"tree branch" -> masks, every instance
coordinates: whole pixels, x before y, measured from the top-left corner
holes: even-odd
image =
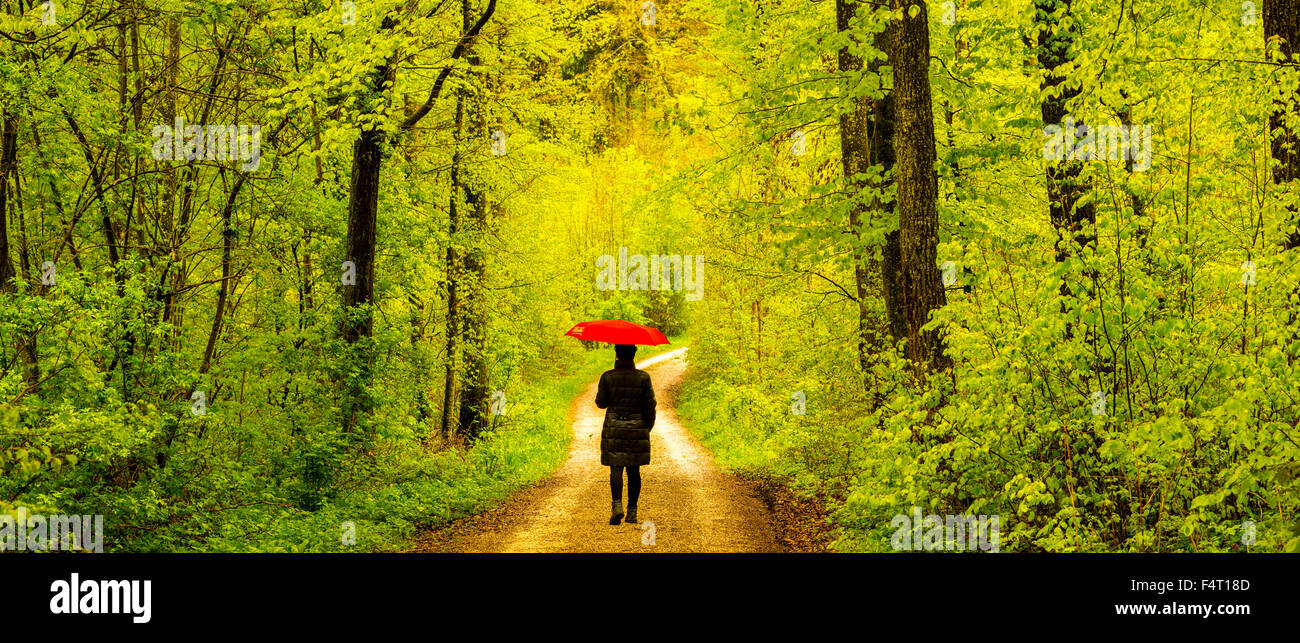
[[[431,111],[433,105],[439,97],[444,84],[452,69],[450,65],[443,68],[436,79],[429,96],[423,104],[401,124],[400,129],[405,132],[411,129]],[[488,5],[480,18],[462,37],[452,52],[450,59],[452,61],[459,59],[467,52],[474,39],[485,25],[493,14],[498,0],[489,0]]]

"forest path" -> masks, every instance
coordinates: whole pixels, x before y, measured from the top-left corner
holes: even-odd
[[[503,552],[775,552],[785,550],[777,542],[764,505],[732,477],[720,471],[710,455],[681,424],[674,409],[675,399],[686,366],[685,347],[644,360],[636,365],[651,374],[658,404],[656,424],[651,433],[652,463],[641,468],[643,487],[639,502],[639,524],[609,525],[610,496],[608,468],[600,465],[599,443],[604,411],[594,405],[597,384],[593,382],[571,405],[573,437],[566,464],[552,477],[524,491],[493,510],[458,521],[435,534],[433,542],[420,544],[414,551]]]

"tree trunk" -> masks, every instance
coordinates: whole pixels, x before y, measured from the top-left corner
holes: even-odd
[[[1046,175],[1050,221],[1056,231],[1055,258],[1058,263],[1066,261],[1078,249],[1086,247],[1096,241],[1092,233],[1096,215],[1093,202],[1079,204],[1090,188],[1081,177],[1082,161],[1068,159],[1071,150],[1066,149],[1061,161],[1047,164]],[[1057,70],[1074,62],[1075,27],[1059,27],[1061,20],[1071,13],[1073,0],[1035,0],[1039,25],[1043,28],[1038,33],[1037,57],[1045,73],[1040,89],[1056,88],[1066,79]],[[1056,125],[1064,128],[1070,112],[1068,102],[1080,94],[1081,88],[1076,85],[1066,85],[1055,95],[1044,99],[1041,105],[1041,115],[1044,126]],[[1064,279],[1059,288],[1063,298],[1072,295],[1068,284]],[[1083,122],[1075,121],[1075,127],[1083,126]]]
[[[17,183],[17,119],[11,112],[5,112],[0,120],[0,208],[0,293],[14,294],[18,292],[14,282],[16,274],[12,261],[11,248],[8,232],[8,214],[11,207],[10,188],[10,176],[13,175],[15,187]],[[24,364],[24,382],[30,386],[35,386],[40,380],[40,371],[35,334],[22,334],[15,340],[15,347],[18,355]]]
[[[369,390],[373,362],[372,347],[361,340],[370,338],[373,330],[374,281],[379,183],[386,137],[380,129],[369,129],[362,132],[354,144],[345,261],[351,263],[351,269],[343,272],[355,278],[342,284],[343,308],[342,337],[353,350],[354,375],[346,382],[343,421],[343,431],[350,434],[359,422],[369,414],[373,406]],[[379,89],[390,75],[389,67],[386,63],[374,70],[375,88]]]
[[[446,254],[447,305],[446,328],[446,353],[444,361],[444,389],[441,428],[444,439],[449,439],[459,432],[459,378],[460,370],[461,306],[458,285],[461,270],[460,241],[460,218],[462,147],[464,127],[464,92],[458,92],[455,121],[455,145],[450,172],[449,220],[448,224],[449,238]]]
[[[354,144],[352,165],[353,169],[348,210],[349,215],[345,257],[355,268],[355,282],[343,284],[343,305],[347,318],[344,323],[343,337],[350,345],[373,334],[373,315],[369,308],[374,302],[374,264],[375,260],[379,185],[386,135],[378,129],[370,129],[362,132]],[[376,73],[376,77],[384,77],[387,65]]]
[[[184,313],[179,297],[185,285],[185,261],[180,259],[183,230],[176,227],[176,202],[180,188],[177,169],[172,163],[164,163],[162,170],[164,176],[162,205],[157,217],[159,231],[170,247],[169,262],[179,262],[171,268],[170,295],[166,299],[163,315],[165,321],[170,322],[174,349],[179,351],[183,337]],[[178,102],[178,73],[181,39],[179,18],[172,17],[167,20],[167,49],[164,72],[163,109],[164,122],[170,127],[179,113]]]
[[[379,185],[387,136],[380,128],[373,126],[361,132],[354,144],[348,208],[349,216],[344,262],[339,274],[352,277],[341,282],[343,315],[341,336],[351,349],[350,354],[352,373],[344,383],[342,426],[344,434],[354,433],[356,426],[370,415],[374,403],[369,391],[374,361],[373,347],[368,341],[373,332],[374,298],[374,271],[376,252]],[[370,71],[369,90],[384,95],[395,81],[395,60],[390,57]],[[384,17],[380,30],[389,32],[397,23],[392,15]]]
[[[374,278],[379,182],[387,139],[383,131],[376,128],[363,131],[354,145],[349,203],[349,218],[345,260],[354,263],[356,282],[342,285],[344,320],[340,334],[347,343],[355,348],[363,338],[370,338],[373,330]],[[344,432],[351,431],[357,418],[368,413],[371,406],[368,391],[370,369],[373,362],[368,354],[354,355],[357,360],[358,374],[350,380],[345,403]],[[447,64],[439,74],[425,102],[402,122],[399,129],[405,131],[412,129],[427,115],[440,95],[453,66]],[[462,57],[495,10],[496,0],[489,0],[484,13],[475,24],[465,31],[450,55],[451,61]],[[391,57],[371,71],[371,90],[380,93],[388,91],[395,79],[396,60]],[[391,31],[398,21],[393,15],[387,15],[381,24],[381,31]]]
[[[1268,124],[1271,141],[1271,155],[1276,163],[1272,175],[1274,184],[1283,184],[1300,178],[1300,138],[1295,130],[1287,126],[1284,121],[1287,113],[1295,111],[1297,100],[1300,96],[1293,95],[1287,100],[1275,101]],[[1266,47],[1268,41],[1276,38],[1280,39],[1282,60],[1290,61],[1300,46],[1300,0],[1264,0],[1263,19]],[[1300,221],[1295,221],[1296,212],[1291,211],[1292,223],[1283,242],[1284,251],[1300,247]]]
[[[490,425],[488,411],[490,391],[490,372],[487,359],[488,315],[485,287],[486,271],[486,238],[489,231],[489,208],[487,191],[482,173],[472,170],[461,177],[465,195],[466,215],[464,235],[466,243],[463,258],[463,316],[460,327],[463,334],[464,383],[460,399],[458,424],[461,432],[468,440],[474,440]],[[467,98],[468,109],[466,135],[476,149],[488,138],[487,126],[488,114],[482,92],[487,90],[486,76],[474,74],[477,86]],[[465,0],[463,6],[464,29],[469,30],[472,24],[471,1]],[[479,59],[471,51],[467,60],[473,65],[479,64]]]
[[[211,326],[199,372],[206,373],[210,370],[215,353],[216,346],[222,325],[231,286],[231,262],[235,233],[232,220],[237,198],[247,177],[247,173],[240,173],[227,197],[221,213],[222,223],[222,238],[223,242],[221,264],[221,278]]]
[[[937,262],[938,233],[936,157],[931,89],[928,75],[929,55],[928,15],[924,2],[909,6],[909,0],[891,0],[892,9],[904,12],[891,30],[890,39],[894,80],[895,128],[894,148],[897,153],[897,208],[899,215],[900,278],[907,332],[906,356],[920,369],[941,370],[951,365],[944,351],[944,342],[939,329],[921,330],[929,321],[931,312],[945,305],[946,299]],[[916,10],[915,16],[908,15],[910,10]]]
[[[901,264],[901,254],[898,229],[887,232],[880,265],[881,293],[885,305],[890,336],[895,343],[906,337],[907,331],[900,278]],[[870,128],[871,161],[882,166],[882,172],[895,171],[896,155],[894,147],[895,105],[892,90],[874,102],[872,122]],[[874,47],[883,52],[891,51],[890,36],[895,24],[891,20],[886,29],[875,36]],[[872,209],[881,212],[881,216],[896,219],[896,201],[888,202],[877,200]],[[872,61],[867,68],[876,73],[886,61]],[[880,179],[875,186],[877,190],[883,190],[890,184],[890,180]]]
[[[854,250],[853,258],[858,314],[858,353],[860,366],[865,370],[869,368],[873,354],[885,346],[873,322],[868,303],[872,267],[880,273],[881,295],[885,305],[889,333],[895,342],[903,338],[906,332],[898,283],[898,231],[889,232],[884,250],[884,261],[877,263],[863,245],[861,234],[864,216],[873,213],[887,217],[893,214],[893,205],[874,198],[870,205],[855,199],[849,214],[849,227],[853,235]],[[882,166],[881,173],[893,170],[894,154],[892,146],[893,97],[887,90],[881,98],[861,97],[851,99],[851,108],[840,116],[841,159],[846,182],[852,191],[859,194],[867,188],[883,189],[888,183],[883,179],[868,179],[862,176],[874,165]],[[836,0],[836,21],[838,32],[849,31],[861,5],[855,0]],[[863,58],[846,47],[838,51],[838,67],[841,72],[855,73],[863,70]],[[888,29],[875,35],[873,45],[882,52],[888,52]],[[868,73],[876,74],[884,62],[877,58],[867,64]]]

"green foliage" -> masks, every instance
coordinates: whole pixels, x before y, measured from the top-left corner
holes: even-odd
[[[841,137],[848,118],[892,88],[892,69],[872,45],[889,13],[864,2],[843,30],[831,2],[688,0],[658,3],[657,25],[640,24],[638,2],[555,0],[503,2],[466,57],[450,58],[466,22],[461,3],[366,1],[348,24],[340,4],[159,0],[128,4],[58,3],[58,25],[41,25],[39,3],[0,22],[0,121],[17,143],[3,183],[0,313],[0,510],[106,514],[111,551],[324,551],[398,549],[411,535],[487,506],[559,467],[569,442],[565,408],[610,357],[561,334],[578,320],[622,317],[693,337],[681,411],[724,465],[774,476],[829,503],[841,550],[888,551],[891,516],[911,511],[1001,515],[1002,551],[1300,551],[1300,492],[1296,250],[1280,249],[1297,224],[1295,186],[1274,184],[1265,124],[1300,84],[1295,66],[1265,64],[1262,29],[1210,4],[1183,3],[1165,12],[1084,0],[1050,16],[1031,3],[955,3],[955,25],[931,8],[930,36],[939,190],[938,260],[955,264],[957,278],[931,322],[943,330],[952,371],[920,377],[889,338],[879,279],[885,241],[898,225],[889,171],[880,165],[846,178]],[[1078,87],[1069,112],[1087,123],[1151,125],[1152,167],[1134,173],[1121,161],[1085,162],[1082,177],[1097,215],[1078,240],[1057,238],[1044,186],[1042,102]],[[353,197],[354,144],[370,130],[386,135],[378,199],[373,304],[341,306]],[[231,159],[156,160],[152,130],[179,117],[187,123],[260,125],[260,170],[245,175]],[[703,300],[675,291],[599,290],[592,285],[597,256],[630,253],[704,256]],[[469,384],[505,393],[509,409],[474,442],[442,432],[444,401]],[[1041,28],[1059,29],[1047,46],[1071,55],[1062,84],[1045,87],[1035,45]],[[452,315],[452,288],[485,311],[473,329],[487,339],[469,349]],[[401,126],[428,98],[445,68],[445,86],[415,127]],[[483,261],[481,279],[449,258],[455,253]],[[369,320],[374,331],[351,342],[339,331]],[[1257,265],[1258,284],[1240,284],[1245,260]],[[486,372],[467,372],[465,355],[482,357]],[[494,132],[503,132],[509,152],[493,153]],[[1257,527],[1256,544],[1242,545],[1247,521]],[[1106,413],[1093,414],[1094,394],[1105,393]],[[355,527],[356,545],[343,544],[344,523]]]
[[[624,74],[596,77],[612,63],[631,71],[646,59],[607,47],[643,38],[630,11],[625,22],[588,3],[502,2],[468,55],[457,59],[427,117],[409,131],[398,126],[431,91],[465,25],[460,3],[359,2],[351,24],[337,3],[162,2],[129,5],[58,3],[56,25],[41,25],[39,4],[25,16],[0,16],[8,36],[0,47],[0,114],[18,139],[15,165],[3,168],[7,279],[0,299],[0,510],[104,514],[110,551],[342,551],[341,524],[352,523],[360,549],[396,549],[417,532],[483,508],[558,468],[568,448],[567,406],[613,357],[562,335],[575,322],[608,314],[655,322],[672,334],[684,328],[681,296],[673,293],[601,293],[592,289],[592,255],[647,241],[613,215],[681,226],[682,209],[664,201],[634,213],[654,165],[621,145],[647,142],[673,126],[671,112],[648,130],[627,121],[626,94],[643,83]],[[353,144],[371,128],[388,135],[378,199],[374,304],[345,309],[340,305],[352,190]],[[446,370],[468,368],[448,353],[450,284],[483,308],[481,354],[488,373],[460,372],[459,389],[471,383],[505,395],[506,415],[488,417],[488,429],[475,440],[442,431]],[[184,123],[258,125],[262,136],[259,168],[244,174],[237,158],[155,159],[155,125]],[[459,99],[486,103],[483,127],[506,133],[509,153],[495,156],[490,139],[453,126]],[[487,202],[484,226],[465,226],[465,191],[453,192],[448,168],[456,151],[462,180]],[[481,285],[448,265],[449,247],[484,260]],[[339,330],[373,319],[373,333],[350,343]],[[454,198],[463,212],[458,230],[449,213]],[[45,261],[55,264],[56,281],[42,279]],[[384,63],[397,71],[389,78],[375,72]]]
[[[956,26],[943,25],[932,10],[930,30],[939,179],[940,261],[954,261],[958,278],[933,321],[944,329],[953,372],[919,380],[890,347],[876,348],[867,369],[857,365],[858,314],[847,213],[854,203],[867,204],[860,247],[876,253],[894,222],[872,203],[892,199],[887,191],[849,189],[837,166],[839,117],[854,109],[849,100],[889,86],[889,74],[837,72],[835,51],[844,46],[869,60],[878,18],[862,8],[851,41],[836,31],[832,7],[805,11],[787,2],[725,6],[715,41],[726,62],[721,81],[738,103],[734,114],[714,110],[712,118],[732,125],[729,150],[710,177],[713,229],[701,233],[710,254],[747,257],[712,273],[732,287],[696,310],[691,374],[683,390],[683,414],[726,466],[779,476],[801,492],[828,497],[840,550],[889,551],[890,518],[920,506],[927,513],[1001,515],[1001,551],[1295,551],[1300,548],[1297,420],[1297,281],[1295,250],[1282,252],[1292,188],[1260,188],[1270,166],[1258,133],[1277,97],[1295,94],[1294,70],[1240,62],[1262,57],[1261,27],[1240,24],[1239,15],[1190,5],[1202,29],[1168,16],[1118,15],[1118,6],[1077,2],[1068,21],[1081,28],[1066,83],[1081,84],[1085,93],[1070,106],[1081,121],[1113,124],[1126,103],[1135,123],[1152,125],[1153,167],[1129,174],[1121,162],[1084,163],[1097,213],[1094,242],[1056,263],[1043,186],[1039,67],[1021,37],[1039,28],[1023,5],[958,3]],[[885,328],[874,263],[863,312],[871,327]],[[807,155],[789,155],[785,136],[796,129],[808,133]],[[1249,258],[1258,266],[1258,285],[1242,287],[1240,264]],[[791,414],[791,394],[807,395],[807,415]],[[1106,414],[1092,414],[1093,392],[1106,394]],[[1256,526],[1256,541],[1243,545],[1247,522]]]

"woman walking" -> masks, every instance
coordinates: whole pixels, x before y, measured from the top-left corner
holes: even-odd
[[[601,464],[610,467],[610,485],[613,502],[609,524],[616,525],[625,517],[622,499],[623,473],[626,468],[628,486],[627,523],[637,523],[637,504],[641,489],[640,466],[650,464],[650,432],[654,425],[656,402],[649,374],[636,368],[634,359],[637,346],[629,344],[616,344],[615,348],[616,360],[613,369],[603,373],[599,381],[595,402],[598,407],[606,410],[601,437]]]

